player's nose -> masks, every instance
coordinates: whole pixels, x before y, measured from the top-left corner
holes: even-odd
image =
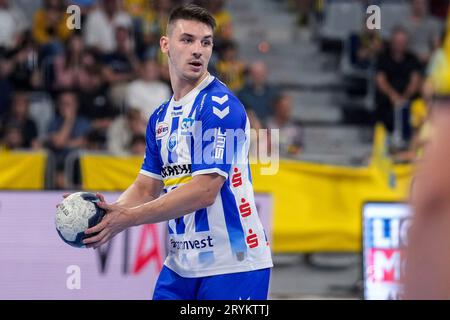
[[[194,46],[193,47],[193,53],[192,51],[193,56],[197,59],[201,57],[202,54],[201,49],[202,51],[202,46],[200,42],[196,42]]]

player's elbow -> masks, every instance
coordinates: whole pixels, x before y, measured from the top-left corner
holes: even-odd
[[[199,207],[204,208],[212,206],[216,200],[218,194],[225,180],[225,179],[217,174],[209,174],[207,175],[201,175],[194,177],[192,186],[196,186],[199,202]]]
[[[219,191],[214,185],[210,184],[203,184],[199,193],[200,197],[201,207],[204,208],[209,207],[213,205],[216,199],[217,195]]]
[[[217,196],[217,193],[216,193],[211,190],[205,190],[205,191],[201,193],[200,199],[200,204],[201,208],[204,208],[209,207],[213,205]]]

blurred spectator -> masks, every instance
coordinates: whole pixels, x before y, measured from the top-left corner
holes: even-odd
[[[395,162],[413,162],[423,157],[424,148],[428,143],[431,137],[432,130],[431,119],[431,109],[432,103],[421,98],[416,98],[411,104],[411,124],[413,131],[411,142],[409,146],[406,150],[400,150],[392,155]]]
[[[215,48],[220,54],[222,50],[224,44],[232,40],[233,36],[232,17],[228,10],[225,9],[226,0],[203,0],[198,2],[204,7],[208,9],[214,17],[216,21],[216,27],[214,37],[214,42]]]
[[[155,0],[151,2],[150,11],[149,9],[145,14],[143,18],[143,31],[141,48],[139,48],[139,55],[142,60],[152,59],[156,59],[161,68],[160,69],[160,76],[161,80],[170,85],[170,77],[168,67],[168,57],[161,52],[159,43],[161,36],[166,35],[167,21],[169,15],[172,9],[181,3],[183,1],[177,0]]]
[[[409,34],[409,42],[411,51],[416,55],[422,64],[426,64],[430,58],[434,50],[438,47],[439,39],[441,33],[442,25],[439,20],[429,14],[429,0],[411,0],[411,14],[409,19],[404,20],[401,24]]]
[[[0,92],[3,92],[0,96],[0,124],[2,120],[2,119],[8,108],[10,103],[11,97],[11,95],[13,91],[11,84],[2,76],[1,71],[2,64],[1,57],[0,58]],[[0,130],[1,132],[1,127]]]
[[[240,99],[247,111],[252,127],[256,128],[258,127],[257,123],[259,122],[261,126],[266,127],[266,121],[273,114],[272,105],[274,100],[278,93],[278,89],[267,82],[267,68],[265,63],[261,61],[257,61],[250,65],[249,70],[250,80],[238,94],[239,99]]]
[[[97,130],[94,129],[89,132],[86,138],[86,145],[85,149],[91,151],[101,151],[105,150],[106,139],[105,135],[101,132]]]
[[[120,116],[116,118],[109,128],[107,134],[107,143],[108,151],[114,154],[119,155],[125,155],[130,153],[130,146],[134,135],[145,135],[146,129],[147,121],[142,115],[140,111],[136,109],[128,109],[125,115]]]
[[[146,140],[144,135],[140,134],[133,136],[131,142],[130,150],[132,155],[136,155],[141,156],[145,155],[146,145]]]
[[[103,53],[109,53],[116,49],[116,27],[121,26],[129,29],[132,25],[132,21],[130,16],[126,12],[120,11],[118,0],[97,0],[101,3],[98,8],[89,13],[86,22],[83,32],[86,44],[88,47],[92,47]]]
[[[65,53],[56,57],[54,61],[55,83],[54,82],[55,89],[78,89],[83,79],[81,74],[83,71],[82,65],[83,61],[84,45],[83,40],[80,35],[73,34],[68,41],[65,49]]]
[[[58,114],[55,119],[50,123],[48,130],[49,134],[48,143],[48,147],[54,151],[56,163],[55,188],[65,188],[64,177],[64,170],[65,160],[67,156],[71,151],[84,147],[86,144],[86,137],[90,129],[90,125],[88,120],[78,115],[78,103],[77,96],[72,92],[63,92],[58,96],[57,105]]]
[[[122,108],[124,103],[126,89],[128,86],[128,82],[134,79],[139,68],[139,62],[133,50],[132,41],[129,29],[120,26],[116,28],[116,40],[117,46],[115,50],[103,57],[103,75],[107,83],[111,86],[110,91],[110,95],[111,101],[116,109]]]
[[[439,49],[436,50],[431,58],[426,71],[426,78],[423,90],[423,94],[425,99],[431,99],[435,92],[438,92],[442,94],[450,94],[450,33],[446,34],[448,35],[443,34],[441,41],[442,43]]]
[[[440,19],[444,19],[448,17],[448,13],[450,5],[450,1],[448,0],[430,0],[431,15],[432,14]]]
[[[13,150],[22,149],[23,147],[23,137],[20,126],[16,124],[7,124],[4,130],[4,133],[1,140],[0,141],[0,150],[4,149],[7,150]]]
[[[10,4],[12,8],[17,11],[24,17],[24,22],[23,20],[25,30],[30,30],[32,26],[34,16],[37,11],[42,8],[43,4],[43,0],[10,0]]]
[[[54,60],[54,89],[59,90],[73,90],[75,91],[87,89],[89,91],[93,90],[88,87],[92,84],[91,73],[95,70],[101,70],[100,57],[94,49],[86,49],[82,38],[79,34],[73,34],[68,41],[63,55],[58,55]]]
[[[311,16],[313,0],[295,0],[295,6],[297,10],[298,13],[297,18],[297,25],[301,27],[305,27],[309,25]]]
[[[406,141],[410,140],[409,110],[409,106],[411,99],[415,98],[419,92],[421,82],[420,69],[420,64],[415,55],[407,51],[408,43],[408,35],[402,28],[396,28],[391,37],[389,49],[380,56],[376,68],[376,120],[382,122],[390,133],[394,132],[394,117],[400,121],[395,124],[397,130],[399,123],[402,129],[402,138]]]
[[[448,35],[450,32],[450,3],[447,10],[447,14],[445,24],[446,24],[445,26],[445,30]]]
[[[4,120],[4,127],[18,128],[20,132],[21,137],[20,144],[17,144],[17,147],[24,148],[31,148],[36,149],[41,147],[41,143],[38,141],[37,136],[38,136],[37,127],[35,123],[29,116],[29,102],[27,94],[23,92],[16,92],[14,95],[12,104],[9,113]]]
[[[383,44],[381,36],[377,29],[372,30],[367,28],[367,25],[364,20],[363,30],[358,34],[352,34],[350,37],[350,60],[353,66],[362,69],[366,69],[373,64],[383,48]]]
[[[126,12],[132,17],[141,17],[144,12],[149,9],[149,0],[123,0],[123,7]]]
[[[79,114],[89,119],[91,123],[91,127],[101,133],[105,136],[108,128],[117,112],[113,108],[109,100],[107,86],[103,79],[100,66],[96,65],[84,65],[83,80],[80,84],[79,93],[80,109]]]
[[[160,37],[166,34],[167,20],[169,14],[176,4],[174,0],[153,0],[148,10],[142,15],[142,27],[141,42],[139,52],[142,58],[158,58],[160,61],[165,56],[161,54],[159,48],[159,43]]]
[[[72,31],[67,26],[67,20],[68,16],[66,12],[66,8],[62,0],[44,0],[44,4],[43,8],[38,10],[34,15],[32,31],[33,31],[33,36],[38,45],[50,45],[55,46],[48,50],[58,50],[60,49],[54,47],[68,39]],[[53,51],[49,54],[55,53]]]
[[[165,101],[169,99],[171,95],[171,90],[167,84],[159,80],[160,74],[159,66],[155,60],[146,60],[144,63],[140,71],[140,78],[130,83],[127,89],[126,96],[126,104],[127,108],[132,108],[140,110],[144,116],[148,119],[155,109]]]
[[[285,94],[281,94],[276,100],[274,105],[275,111],[274,116],[269,118],[267,122],[268,129],[279,129],[279,145],[275,144],[275,147],[279,148],[279,154],[283,157],[290,157],[299,155],[303,146],[303,134],[301,128],[292,121],[292,98]]]
[[[417,127],[412,143],[412,149],[414,153],[414,159],[420,159],[423,157],[425,149],[429,144],[433,135],[434,131],[434,127],[432,121],[432,117],[433,109],[431,103],[427,109],[428,111],[425,118],[421,124]]]
[[[159,29],[159,34],[160,36],[166,34],[167,20],[170,13],[173,8],[179,4],[179,1],[175,0],[152,0],[151,3],[152,8],[155,14],[155,22],[158,25],[154,25],[154,29],[157,30]]]
[[[25,22],[25,18],[20,11],[16,10],[10,6],[10,0],[0,0],[0,51],[5,50],[11,50],[16,48],[20,41],[22,34],[26,27]]]
[[[147,0],[123,0],[123,6],[124,10],[129,14],[132,20],[132,24],[134,33],[134,37],[136,52],[140,58],[142,51],[145,51],[145,46],[143,42],[143,36],[144,20],[147,16],[151,16],[153,21],[154,14],[153,9],[151,6],[151,1]]]
[[[40,87],[42,83],[42,75],[40,69],[40,56],[38,50],[38,48],[32,39],[30,34],[26,33],[17,47],[17,49],[15,49],[6,54],[1,62],[0,68],[1,76],[9,81],[15,90],[28,91],[34,90]]]
[[[221,57],[216,64],[216,70],[220,79],[229,87],[232,91],[237,92],[243,88],[244,82],[244,75],[246,66],[243,62],[238,59],[237,52],[237,48],[235,42],[229,41],[222,45]]]

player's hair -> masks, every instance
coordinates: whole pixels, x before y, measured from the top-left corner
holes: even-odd
[[[216,22],[213,16],[204,8],[200,6],[193,4],[179,6],[173,9],[170,14],[168,20],[168,31],[171,25],[177,21],[181,19],[186,20],[198,21],[207,25],[214,31],[216,26]]]

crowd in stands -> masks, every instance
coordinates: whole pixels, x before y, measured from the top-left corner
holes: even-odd
[[[346,1],[339,1],[344,11],[349,10],[350,6],[358,6],[363,11],[360,32],[349,32],[347,38],[339,39],[345,49],[340,53],[346,56],[354,71],[363,71],[366,84],[365,91],[372,86],[374,94],[370,96],[373,107],[370,123],[382,122],[390,136],[390,153],[397,162],[414,161],[423,149],[425,137],[430,137],[432,98],[434,94],[445,95],[450,94],[450,20],[448,13],[450,9],[450,0],[366,0]],[[324,16],[326,6],[334,0],[289,0],[289,5],[298,12],[299,25],[303,27],[311,27],[311,21],[319,21],[328,17]],[[392,28],[388,30],[368,29],[366,9],[369,5],[377,5],[384,8],[395,9],[395,13],[381,10],[381,20],[391,19]]]
[[[428,115],[432,106],[432,100],[433,94],[449,94],[450,90],[441,87],[447,82],[450,71],[450,65],[445,66],[442,62],[450,61],[450,55],[444,51],[445,42],[450,40],[450,30],[444,19],[434,16],[431,12],[440,12],[436,9],[442,9],[442,2],[422,0],[410,0],[410,15],[398,24],[392,31],[390,36],[374,60],[375,82],[376,91],[375,100],[375,120],[383,123],[391,135],[391,151],[395,160],[402,161],[414,161],[422,149],[424,143],[420,141],[424,135],[423,129],[428,127],[430,123],[423,125],[430,119]],[[433,11],[433,4],[437,5]],[[441,63],[437,67],[436,63]],[[447,11],[449,7],[447,2]]]
[[[25,149],[39,150],[44,149],[53,155],[56,163],[55,188],[64,188],[64,171],[68,155],[75,150],[109,152],[116,155],[144,154],[146,125],[149,117],[156,108],[172,96],[166,58],[160,53],[159,40],[165,33],[167,17],[174,7],[183,3],[193,2],[209,9],[215,17],[217,24],[214,42],[214,51],[209,70],[221,79],[241,98],[251,114],[252,123],[259,128],[267,126],[269,117],[274,117],[272,124],[287,126],[291,100],[281,98],[275,105],[276,89],[267,83],[266,67],[262,61],[248,65],[239,58],[237,45],[233,39],[233,27],[230,13],[226,10],[224,0],[199,0],[195,1],[163,0],[35,0],[32,5],[26,1],[0,0],[0,149],[12,150]],[[72,30],[67,24],[70,14],[66,9],[71,5],[77,5],[81,10],[81,26]],[[282,110],[278,114],[274,111],[277,104]]]
[[[226,0],[14,0],[0,0],[0,149],[15,150],[20,149],[47,150],[55,156],[57,173],[54,188],[65,188],[63,176],[66,157],[74,150],[84,149],[122,155],[144,153],[146,123],[153,110],[172,96],[166,58],[159,49],[159,38],[165,34],[167,17],[171,9],[182,3],[193,2],[208,8],[215,16],[217,23],[210,71],[224,82],[235,92],[246,108],[253,128],[280,129],[280,155],[286,157],[300,155],[303,145],[303,131],[292,119],[292,110],[295,106],[292,98],[275,85],[268,82],[268,69],[263,61],[242,62],[234,36],[232,16],[225,8]],[[376,30],[370,30],[363,24],[360,32],[349,34],[350,49],[348,54],[353,68],[370,71],[375,88],[373,122],[381,121],[392,135],[394,148],[401,160],[413,160],[415,152],[411,152],[411,146],[418,146],[429,117],[430,96],[437,90],[450,92],[450,22],[445,22],[450,1],[410,0],[410,17],[400,21],[387,40]],[[328,0],[276,0],[288,4],[298,15],[298,26],[307,28],[314,22],[325,20],[324,9]],[[73,3],[81,8],[81,28],[72,30],[66,25],[70,14],[65,10]],[[365,6],[378,1],[358,0]]]

